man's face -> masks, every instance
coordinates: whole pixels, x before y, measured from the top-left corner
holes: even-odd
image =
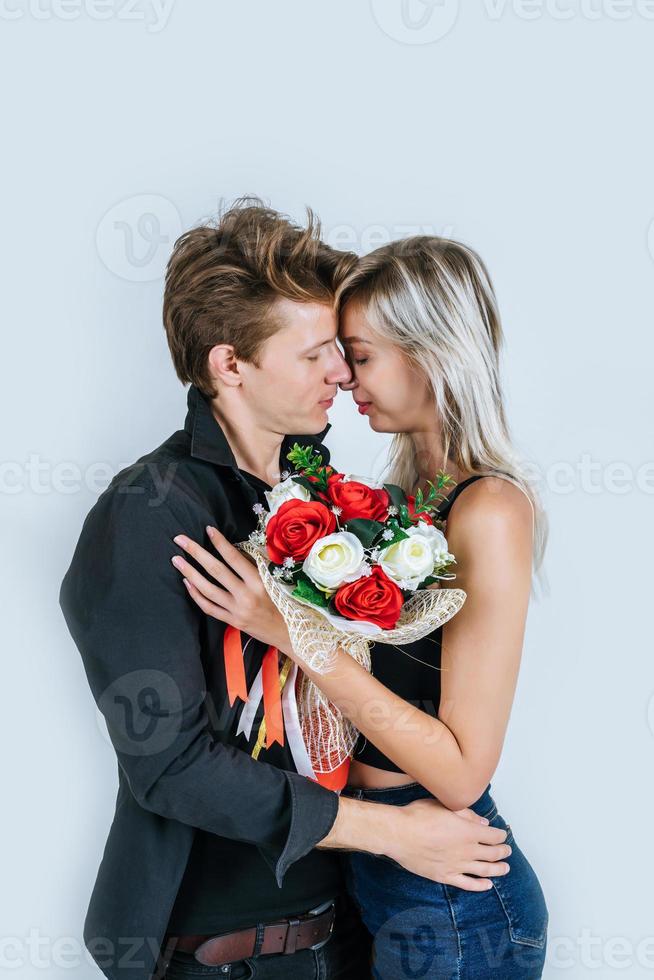
[[[336,315],[330,306],[319,303],[302,303],[280,298],[275,305],[275,313],[284,325],[264,343],[259,355],[260,368],[240,362],[239,368],[248,401],[263,426],[278,433],[313,434],[323,431],[328,421],[328,411],[338,390],[337,385],[351,380],[351,372],[336,342],[338,326]]]

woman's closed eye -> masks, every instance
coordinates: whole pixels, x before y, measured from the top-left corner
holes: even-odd
[[[354,364],[358,366],[367,363],[368,359],[367,356],[366,358],[356,359],[354,359]]]

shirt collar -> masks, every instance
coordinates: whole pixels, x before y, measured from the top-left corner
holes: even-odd
[[[238,466],[232,450],[222,428],[212,412],[209,400],[193,383],[188,390],[187,399],[188,409],[183,429],[191,435],[191,456],[236,470]],[[282,444],[283,463],[294,442],[320,444],[331,427],[329,422],[326,427],[318,434],[285,435]]]

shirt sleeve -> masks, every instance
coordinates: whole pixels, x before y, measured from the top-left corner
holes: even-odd
[[[193,509],[170,497],[161,503],[154,486],[110,485],[87,515],[70,565],[60,588],[59,602],[68,627],[80,653],[93,697],[105,720],[118,761],[134,798],[142,807],[160,815],[224,837],[254,844],[273,871],[279,888],[288,867],[311,850],[330,830],[338,813],[338,794],[303,776],[251,758],[248,753],[212,738],[205,706],[206,685],[201,656],[202,613],[187,594],[180,574],[170,562],[173,554],[184,554],[171,539],[181,532],[203,541],[205,531]]]

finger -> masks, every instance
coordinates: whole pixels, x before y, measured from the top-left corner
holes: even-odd
[[[489,826],[476,828],[474,832],[476,840],[480,843],[494,845],[502,844],[506,841],[508,834],[506,830],[498,827]]]
[[[466,874],[472,874],[487,877],[485,878],[503,876],[509,873],[510,869],[510,865],[504,862],[492,863],[481,861],[473,861],[463,865],[462,871]]]
[[[226,608],[232,608],[234,604],[234,597],[229,591],[212,582],[207,579],[188,562],[180,556],[174,556],[171,560],[174,565],[183,576],[192,583],[198,592],[199,592],[209,601]]]
[[[490,824],[487,818],[481,817],[469,808],[465,808],[465,809],[454,811],[458,816],[476,823],[480,823],[486,825]]]
[[[210,553],[196,542],[183,535],[178,535],[173,539],[176,544],[185,551],[215,579],[233,594],[241,583],[239,577],[223,562]]]
[[[186,579],[183,579],[184,583],[192,599],[206,615],[221,621],[230,625],[235,625],[228,610],[206,599],[195,587],[195,586]]]
[[[503,844],[495,846],[485,845],[480,845],[474,848],[470,854],[470,858],[475,861],[494,862],[502,861],[510,856],[512,852],[510,845]]]
[[[216,528],[212,526],[207,526],[206,530],[214,546],[228,564],[242,579],[247,581],[254,574],[259,578],[255,563],[246,556],[237,548]]]
[[[469,877],[464,874],[458,874],[452,876],[446,883],[467,891],[481,892],[491,890],[493,886],[491,882],[486,879]]]

